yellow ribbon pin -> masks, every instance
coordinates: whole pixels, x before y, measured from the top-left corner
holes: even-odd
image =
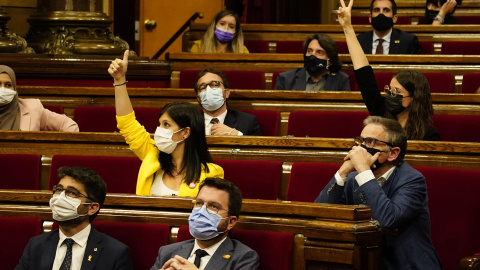
[[[225,259],[229,259],[230,257],[230,255],[226,254],[227,255],[223,255],[223,256]]]
[[[400,40],[395,40],[395,43],[400,43]]]
[[[97,250],[97,248],[94,248],[95,253]]]
[[[88,260],[89,261],[91,261],[92,257],[93,256],[89,255]]]

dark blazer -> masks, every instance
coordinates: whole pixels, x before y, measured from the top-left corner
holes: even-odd
[[[246,136],[260,136],[261,132],[257,117],[254,115],[247,113],[234,110],[227,110],[227,114],[224,121],[224,124],[232,128],[234,128],[242,132]]]
[[[394,230],[394,233],[384,234],[382,249],[383,249],[382,259],[387,269],[443,269],[431,241],[430,216],[429,217],[427,188],[424,176],[404,161],[393,172],[382,187],[373,179],[360,186],[355,179],[357,172],[353,172],[348,175],[345,186],[338,186],[334,176],[314,202],[353,205],[363,204],[371,207],[372,218],[378,221],[382,228]]]
[[[393,27],[390,42],[389,54],[423,54],[422,49],[418,41],[417,36],[411,34],[394,28]],[[373,31],[365,32],[357,36],[357,38],[365,54],[372,54]]]
[[[233,270],[254,270],[259,268],[259,258],[256,252],[245,245],[236,240],[230,239],[228,236],[213,255],[206,266],[204,270],[220,270],[224,269]],[[159,270],[168,260],[176,255],[178,255],[186,259],[190,256],[194,246],[194,239],[185,241],[160,247],[155,264],[152,266],[151,270]]]
[[[274,90],[306,90],[306,72],[305,68],[299,68],[284,72],[283,72],[278,75],[277,79]],[[349,91],[350,89],[349,76],[345,73],[341,71],[336,72],[338,73],[332,73],[327,76],[325,87],[324,91]]]
[[[98,232],[92,225],[90,234],[88,238],[87,244],[81,268],[81,270],[92,270],[96,269],[101,270],[115,269],[128,270],[133,269],[133,265],[130,251],[127,246],[115,239],[105,234]],[[31,238],[24,251],[19,263],[15,269],[18,270],[51,270],[53,266],[59,239],[59,229]],[[91,256],[90,260],[87,259]]]

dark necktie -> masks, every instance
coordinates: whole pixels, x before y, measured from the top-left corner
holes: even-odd
[[[208,255],[208,254],[205,250],[199,249],[198,248],[195,252],[196,256],[195,258],[194,265],[198,268],[199,268],[201,259],[202,257]]]
[[[379,41],[376,49],[376,53],[374,54],[383,54],[383,46],[382,44],[384,40],[382,39],[377,40]]]
[[[210,122],[210,123],[214,124],[218,124],[219,122],[218,118],[212,118]]]
[[[67,245],[67,249],[65,258],[60,267],[60,270],[70,270],[71,265],[72,261],[72,249],[74,242],[74,240],[70,238],[66,238],[63,243]]]

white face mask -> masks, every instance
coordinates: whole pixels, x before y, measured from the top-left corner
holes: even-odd
[[[221,88],[212,88],[209,86],[207,86],[206,90],[201,92],[199,96],[200,96],[201,100],[201,104],[204,109],[208,111],[214,111],[218,109],[224,104],[225,100],[223,96],[223,89]]]
[[[77,218],[81,216],[86,216],[87,214],[82,215],[78,214],[78,207],[82,204],[92,204],[90,203],[82,203],[80,199],[74,198],[69,197],[65,195],[65,190],[60,194],[54,194],[49,203],[53,216],[54,220],[59,221],[64,221],[71,220]]]
[[[4,105],[8,104],[12,101],[15,96],[17,92],[14,90],[1,87],[0,90],[0,105]]]
[[[159,128],[158,126],[154,135],[154,140],[156,145],[159,150],[165,153],[170,154],[173,152],[176,147],[178,143],[179,143],[185,140],[184,139],[180,140],[181,141],[176,142],[172,140],[173,134],[180,132],[181,131],[185,129],[183,128],[175,132],[171,130],[163,128],[159,126]]]

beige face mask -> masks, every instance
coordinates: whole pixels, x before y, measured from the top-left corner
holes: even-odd
[[[9,89],[2,87],[0,89],[0,105],[5,105],[10,103],[13,99],[17,93],[15,90]]]

